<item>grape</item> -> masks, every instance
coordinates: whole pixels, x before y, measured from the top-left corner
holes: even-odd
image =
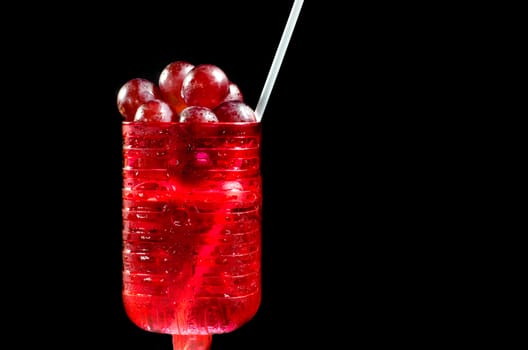
[[[219,122],[217,117],[212,110],[206,107],[196,106],[189,106],[184,109],[180,114],[179,119],[180,122]]]
[[[205,107],[212,109],[219,105],[227,95],[229,91],[229,80],[227,76],[218,66],[210,64],[202,64],[194,67],[185,77],[182,83],[181,92],[184,101],[188,106],[195,105]]]
[[[173,121],[173,112],[171,108],[168,103],[159,99],[153,99],[139,106],[135,113],[134,122],[169,122]]]
[[[239,87],[235,83],[231,82],[230,81],[228,88],[228,93],[224,99],[223,102],[230,101],[244,101],[243,95]]]
[[[226,101],[221,104],[213,110],[217,117],[220,122],[256,122],[256,116],[252,108],[243,102],[239,101]]]
[[[149,80],[141,78],[135,78],[128,81],[119,89],[117,97],[117,104],[119,112],[126,121],[131,121],[134,119],[136,112],[140,105],[144,104],[144,103],[154,99],[161,99],[162,96],[158,86]]]
[[[158,83],[161,93],[164,99],[172,108],[175,113],[180,114],[182,110],[186,107],[186,105],[181,95],[181,88],[184,77],[194,68],[194,65],[186,61],[179,60],[169,63],[161,72]]]
[[[225,72],[217,66],[212,64],[205,64],[195,65],[185,60],[178,60],[170,63],[164,67],[159,76],[157,85],[147,79],[137,78],[129,80],[120,88],[117,98],[117,105],[120,113],[125,121],[148,122],[192,122],[190,130],[199,127],[199,123],[220,122],[256,122],[257,120],[254,110],[245,103],[243,94],[239,86],[229,79]]]

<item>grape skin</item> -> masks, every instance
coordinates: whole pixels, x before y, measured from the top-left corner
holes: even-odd
[[[210,64],[201,64],[194,67],[185,77],[182,83],[181,92],[184,102],[189,106],[196,105],[213,109],[221,103],[227,95],[229,91],[229,80],[227,76],[218,66]]]
[[[206,107],[196,106],[189,106],[182,111],[179,117],[179,122],[218,122],[218,118],[212,110]]]
[[[134,119],[137,109],[143,104],[154,99],[162,99],[161,92],[156,84],[144,78],[133,78],[125,83],[118,92],[117,99],[117,104],[119,112],[126,121],[131,121]]]
[[[213,111],[217,117],[220,122],[256,122],[256,116],[252,108],[243,102],[239,101],[227,101],[217,106]]]
[[[232,82],[229,83],[228,93],[224,99],[223,102],[230,101],[239,101],[243,102],[244,98],[242,93],[238,85]]]
[[[194,65],[186,61],[180,60],[169,63],[167,66],[166,65],[160,74],[158,82],[159,87],[164,100],[170,105],[176,114],[180,114],[183,109],[188,106],[185,103],[181,94],[181,88],[184,77],[194,68]]]
[[[173,116],[174,114],[169,104],[162,100],[158,99],[154,99],[147,102],[141,105],[137,110],[134,119],[135,122],[169,122],[173,121]]]

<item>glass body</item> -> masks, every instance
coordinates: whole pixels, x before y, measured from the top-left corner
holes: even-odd
[[[122,256],[123,300],[126,312],[131,321],[144,330],[172,335],[210,335],[233,331],[250,320],[256,313],[261,301],[261,228],[262,186],[260,166],[261,123],[144,123],[124,122],[122,126],[123,144],[123,228],[122,232],[123,244]]]

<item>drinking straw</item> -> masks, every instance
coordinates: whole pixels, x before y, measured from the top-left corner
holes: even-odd
[[[303,0],[295,0],[289,15],[285,28],[283,32],[270,69],[255,110],[256,117],[258,122],[262,121],[262,117],[279,70],[292,34],[295,25],[300,12]]]

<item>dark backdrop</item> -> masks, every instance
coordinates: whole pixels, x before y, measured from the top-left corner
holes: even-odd
[[[24,134],[32,140],[28,153],[39,170],[18,171],[14,177],[31,187],[32,219],[22,219],[31,239],[18,236],[28,262],[23,274],[17,274],[18,287],[14,294],[22,297],[21,310],[15,313],[21,327],[36,336],[19,340],[57,348],[76,348],[80,347],[164,350],[172,349],[170,336],[150,333],[139,329],[126,318],[121,301],[121,119],[116,106],[117,90],[130,78],[141,77],[156,81],[164,66],[174,60],[186,60],[195,64],[212,63],[221,67],[242,90],[249,105],[256,106],[293,2],[176,1],[169,5],[150,3],[118,5],[114,8],[95,6],[88,3],[55,8],[49,6],[41,10],[55,15],[41,18],[42,22],[17,43],[26,50],[24,56],[11,51],[10,58],[19,66],[16,90],[32,97],[18,105],[32,110],[28,119],[34,124]],[[323,119],[344,119],[333,115],[327,105],[343,103],[331,78],[326,82],[324,77],[334,65],[348,64],[340,56],[328,61],[325,50],[333,45],[320,29],[323,22],[318,10],[305,3],[283,62],[264,115],[263,173],[264,181],[263,266],[263,301],[258,313],[251,322],[235,332],[214,337],[212,349],[256,349],[304,343],[332,321],[321,314],[328,296],[343,293],[341,276],[331,283],[328,266],[321,256],[333,244],[317,242],[336,234],[337,221],[326,216],[328,201],[314,198],[334,193],[328,178],[321,181],[314,174],[328,172],[343,176],[329,164],[329,128]]]
[[[439,230],[444,222],[436,217],[428,202],[439,184],[428,180],[435,169],[428,160],[435,156],[424,147],[433,133],[429,123],[441,114],[439,105],[431,102],[430,80],[443,68],[429,66],[428,35],[420,34],[424,26],[398,6],[362,6],[350,4],[343,8],[320,1],[305,1],[263,118],[264,221],[263,226],[263,300],[257,316],[240,330],[213,338],[213,349],[311,349],[318,343],[325,349],[356,347],[359,343],[402,345],[418,341],[416,335],[434,331],[427,321],[445,304],[427,297],[433,288],[423,267],[434,249],[432,244],[423,244],[424,234]],[[17,341],[53,348],[100,348],[170,350],[170,336],[149,333],[134,326],[126,317],[121,302],[121,119],[116,106],[117,91],[129,78],[142,77],[155,81],[165,65],[175,60],[217,64],[238,84],[250,106],[256,106],[293,1],[174,1],[169,4],[154,1],[135,5],[128,3],[108,7],[84,3],[56,6],[49,4],[31,6],[32,13],[47,13],[32,20],[21,11],[5,36],[3,60],[9,98],[4,99],[3,140],[5,147],[4,159],[5,206],[14,223],[4,231],[4,280],[5,305],[15,312],[4,320],[18,332]]]
[[[83,138],[82,158],[90,165],[78,165],[78,171],[83,173],[84,184],[90,204],[80,205],[84,240],[74,240],[85,263],[77,268],[75,283],[83,300],[71,300],[72,308],[68,315],[80,325],[79,334],[89,338],[90,345],[111,342],[120,348],[170,350],[171,336],[148,333],[138,328],[127,319],[121,304],[120,161],[121,154],[120,119],[115,102],[118,88],[130,78],[142,77],[155,81],[165,65],[175,60],[186,60],[193,63],[212,63],[221,67],[242,90],[249,105],[256,106],[290,10],[291,1],[271,3],[197,2],[189,1],[170,6],[142,6],[108,17],[103,13],[96,13],[84,23],[95,31],[101,20],[104,24],[99,34],[88,31],[81,44],[77,41],[72,46],[80,65],[70,65],[73,75],[66,81],[78,96],[79,108],[71,118],[83,118],[87,123],[74,123],[82,128],[73,139]],[[270,346],[293,334],[296,322],[287,320],[295,318],[295,303],[283,304],[285,296],[307,298],[299,293],[309,281],[296,280],[294,267],[301,263],[295,252],[288,251],[302,243],[297,237],[307,234],[292,216],[295,209],[295,191],[287,191],[287,184],[295,181],[293,168],[303,138],[294,126],[304,118],[306,97],[317,99],[316,87],[310,88],[312,72],[320,67],[311,68],[309,44],[313,38],[308,35],[307,19],[300,19],[293,37],[264,116],[263,174],[265,185],[266,208],[264,214],[263,301],[258,314],[249,324],[230,334],[214,336],[212,349],[251,349]],[[293,241],[289,247],[281,243],[281,238],[287,236]],[[291,148],[286,152],[280,150],[286,147]],[[73,236],[81,233],[72,231]]]

